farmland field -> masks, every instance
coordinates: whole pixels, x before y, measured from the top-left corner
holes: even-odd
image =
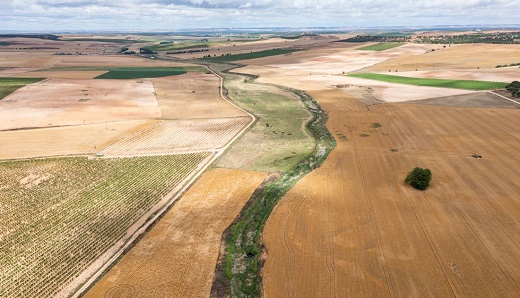
[[[0,163],[0,209],[2,213],[0,220],[0,259],[3,265],[0,269],[0,297],[36,297],[54,296],[91,264],[103,253],[121,239],[130,235],[127,230],[177,186],[208,157],[209,153],[114,159],[61,158],[5,162]]]
[[[87,293],[85,297],[111,297],[110,294],[115,292],[144,296],[167,297],[204,297],[209,295],[215,267],[220,246],[221,235],[250,197],[253,191],[267,175],[266,173],[223,169],[214,169],[204,174],[141,241],[133,248]]]
[[[38,82],[44,79],[40,78],[12,78],[0,77],[0,100],[13,92],[26,85]]]
[[[513,154],[520,145],[520,134],[515,128],[520,124],[517,110],[456,108],[401,104],[376,105],[368,109],[357,99],[339,90],[310,91],[329,114],[329,127],[339,144],[322,166],[301,180],[280,202],[269,219],[264,232],[268,255],[263,271],[265,298],[292,295],[296,297],[343,296],[405,297],[492,296],[516,297],[520,288],[519,235],[510,231],[519,230],[520,203],[518,199],[520,185],[516,179],[520,173],[520,160]],[[430,168],[433,174],[430,188],[424,192],[412,189],[402,181],[414,166]],[[470,157],[474,153],[482,155],[480,160]]]
[[[371,73],[359,73],[357,74],[349,74],[349,76],[359,78],[384,81],[385,82],[423,86],[437,87],[461,89],[476,90],[488,90],[504,88],[507,84],[502,82],[479,81],[469,80],[456,80],[442,79],[420,78],[405,77],[399,76],[381,74]]]
[[[272,56],[282,55],[289,54],[300,50],[296,49],[270,49],[272,50],[267,50],[248,53],[233,54],[229,55],[217,56],[208,58],[204,58],[207,60],[214,61],[235,61],[253,59]]]
[[[237,117],[233,118],[200,119],[178,120],[165,120],[154,123],[123,137],[106,148],[102,152],[107,156],[125,156],[166,154],[179,153],[193,151],[207,151],[217,149],[224,146],[252,120],[248,117]]]
[[[368,46],[357,48],[355,49],[357,50],[376,51],[382,51],[393,48],[402,46],[405,43],[393,43],[390,42],[386,43],[379,43]]]
[[[111,68],[108,72],[97,77],[94,79],[128,79],[147,78],[151,78],[171,76],[182,75],[189,71],[201,71],[205,72],[207,70],[202,67],[193,67],[189,68],[185,67],[120,67],[116,68]]]

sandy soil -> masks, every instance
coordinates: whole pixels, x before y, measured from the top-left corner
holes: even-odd
[[[246,114],[221,98],[219,93],[220,89],[220,79],[213,74],[189,73],[184,75],[165,78],[153,79],[153,83],[161,111],[161,115],[162,119],[180,119],[233,117],[246,116]]]
[[[216,169],[202,175],[194,185],[172,208],[154,228],[133,248],[87,293],[84,297],[200,297],[207,296],[210,291],[219,250],[222,233],[237,215],[254,190],[266,177],[267,173],[220,169]]]
[[[513,154],[520,145],[520,134],[516,128],[520,124],[517,111],[504,109],[468,109],[396,104],[377,105],[367,109],[356,99],[338,90],[310,91],[329,114],[328,126],[339,144],[322,166],[304,178],[283,198],[267,222],[264,235],[269,255],[263,271],[265,297],[323,297],[327,296],[378,297],[518,296],[520,287],[520,235],[510,232],[520,229],[520,203],[518,199],[520,185],[516,179],[520,173],[520,160]],[[416,166],[431,168],[433,175],[431,186],[425,193],[415,190],[403,183],[406,173]],[[485,157],[480,160],[469,157],[475,152]],[[372,128],[371,123],[380,123],[382,128]],[[399,152],[390,152],[393,147]]]
[[[172,120],[163,120],[147,126],[130,134],[124,136],[102,151],[107,156],[125,156],[148,155],[155,155],[201,151],[216,150],[224,146],[252,120],[248,117],[236,117],[234,118],[198,119]]]
[[[472,69],[474,70],[488,68],[494,68],[498,65],[516,63],[520,63],[520,45],[504,45],[482,44],[465,44],[461,45],[454,45],[443,49],[441,45],[424,45],[431,49],[439,49],[422,55],[407,57],[401,57],[383,62],[363,70],[363,71],[368,72],[395,70],[404,71],[426,70],[455,69]]]
[[[88,80],[55,79],[24,86],[0,101],[0,117],[3,121],[0,125],[0,130],[12,129],[28,127],[41,127],[95,123],[110,121],[142,119],[160,117],[160,112],[151,81],[147,80]]]
[[[4,131],[0,131],[0,159],[30,158],[32,157],[92,154],[100,151],[123,136],[149,125],[152,121],[142,120],[131,120],[124,121],[82,125],[24,130]]]

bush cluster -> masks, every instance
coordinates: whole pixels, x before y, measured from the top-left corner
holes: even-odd
[[[417,167],[416,167],[410,172],[409,172],[405,180],[405,182],[409,184],[413,187],[420,190],[424,190],[428,187],[432,177],[432,174],[430,170]]]

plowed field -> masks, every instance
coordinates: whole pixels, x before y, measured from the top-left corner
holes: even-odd
[[[281,201],[267,222],[264,235],[269,255],[263,270],[265,297],[446,297],[451,296],[474,297],[517,297],[520,293],[520,233],[520,182],[520,159],[516,154],[520,145],[520,118],[516,110],[455,108],[397,104],[376,105],[369,109],[347,94],[337,90],[310,92],[330,115],[328,127],[338,141],[338,145],[322,166],[301,180]],[[416,166],[430,168],[434,174],[430,188],[424,192],[414,190],[403,183],[406,173]],[[483,160],[471,158],[472,153],[482,154]]]
[[[222,233],[236,216],[257,186],[266,178],[267,173],[220,169],[216,169],[204,174],[196,183],[149,233],[112,268],[107,275],[88,292],[85,297],[206,297],[210,291],[219,250]]]

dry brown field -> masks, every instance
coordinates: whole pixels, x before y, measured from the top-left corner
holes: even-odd
[[[310,91],[330,116],[328,127],[338,141],[338,145],[322,166],[301,180],[281,201],[268,220],[264,233],[268,256],[263,272],[265,297],[322,297],[327,296],[370,297],[492,297],[517,297],[520,293],[520,235],[514,232],[520,230],[520,209],[519,192],[520,160],[515,153],[520,146],[520,134],[517,129],[520,121],[517,110],[452,108],[404,104],[389,104],[373,106],[368,109],[355,98],[339,90]],[[413,189],[403,183],[406,173],[416,166],[430,168],[434,174],[430,188],[424,192]],[[471,158],[472,153],[482,154],[483,159]],[[373,128],[371,123],[381,123],[381,128]]]
[[[192,73],[165,78],[159,78],[153,79],[153,83],[161,111],[161,119],[183,119],[206,118],[235,117],[246,116],[246,114],[221,98],[219,93],[220,83],[219,78],[212,74]]]
[[[208,296],[210,291],[217,259],[220,247],[221,235],[240,211],[255,189],[266,177],[267,173],[222,169],[215,169],[204,174],[194,185],[148,233],[145,237],[122,258],[84,297],[201,297]]]

